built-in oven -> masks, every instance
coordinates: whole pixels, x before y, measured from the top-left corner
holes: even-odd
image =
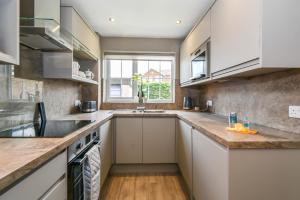
[[[209,77],[210,65],[210,41],[207,41],[196,50],[191,56],[191,75],[190,80],[192,81],[196,81],[200,79],[204,79]]]
[[[68,148],[68,175],[67,173],[68,181],[68,200],[83,200],[84,198],[84,193],[83,170],[83,165],[86,158],[86,153],[95,145],[100,145],[99,135],[99,131],[95,130],[86,136],[81,138],[76,141],[70,146]]]

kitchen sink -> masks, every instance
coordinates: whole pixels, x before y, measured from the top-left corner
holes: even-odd
[[[144,110],[134,110],[131,112],[136,113],[164,113],[165,111],[166,110],[156,109],[148,109]]]
[[[143,111],[145,112],[143,113],[164,113],[165,111],[166,110],[153,109],[154,110],[148,109]]]

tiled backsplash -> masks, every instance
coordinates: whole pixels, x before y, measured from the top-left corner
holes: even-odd
[[[211,85],[205,86],[200,89],[202,104],[204,105],[206,101],[210,99],[213,100],[214,112],[221,115],[228,115],[229,112],[233,111],[237,112],[240,117],[248,116],[251,122],[282,130],[300,134],[300,119],[289,118],[288,113],[288,109],[289,105],[300,105],[300,70],[291,70],[264,75],[251,78],[217,83]]]
[[[81,87],[79,83],[65,80],[43,79],[42,72],[41,53],[37,51],[22,50],[21,57],[21,62],[20,66],[12,67],[14,66],[0,65],[0,117],[3,124],[3,119],[17,120],[20,121],[29,120],[33,120],[36,112],[36,103],[43,100],[45,103],[46,113],[48,118],[54,118],[57,116],[69,114],[78,111],[74,106],[74,101],[77,99],[81,100]]]

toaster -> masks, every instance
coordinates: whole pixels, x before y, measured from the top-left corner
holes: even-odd
[[[97,110],[96,101],[83,101],[80,107],[81,112],[85,113],[89,113],[96,112]]]

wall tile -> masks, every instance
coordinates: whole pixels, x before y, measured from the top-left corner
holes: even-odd
[[[289,71],[285,71],[244,79],[213,84],[199,88],[201,95],[201,106],[205,105],[206,100],[211,99],[213,100],[214,108],[214,112],[221,115],[227,116],[229,112],[233,111],[237,112],[240,117],[248,116],[251,122],[290,132],[294,132],[300,134],[300,120],[291,118],[288,117],[288,109],[289,105],[300,105],[300,70],[291,70]]]

